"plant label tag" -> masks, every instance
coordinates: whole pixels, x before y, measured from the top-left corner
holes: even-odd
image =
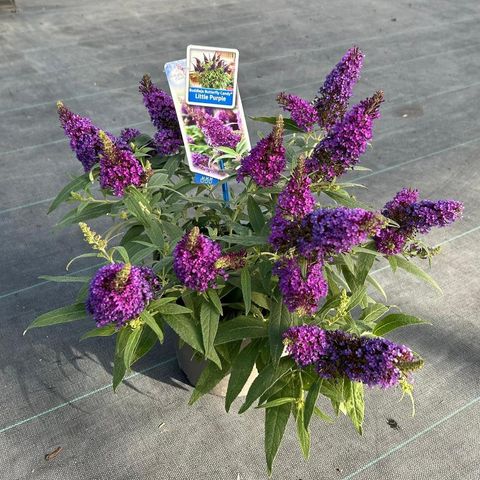
[[[191,45],[187,49],[187,69],[186,94],[185,96],[187,104],[200,106],[217,107],[228,109],[232,109],[236,106],[237,92],[237,81],[239,52],[235,49],[220,48]]]
[[[167,63],[164,68],[168,81],[182,135],[190,170],[218,180],[222,180],[233,174],[238,167],[241,159],[251,148],[244,114],[239,92],[237,92],[236,107],[231,109],[204,107],[195,105],[189,105],[186,100],[186,93],[185,86],[188,76],[187,59]]]

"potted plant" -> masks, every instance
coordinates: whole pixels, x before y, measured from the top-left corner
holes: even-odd
[[[63,226],[79,223],[86,240],[94,251],[80,256],[100,257],[104,264],[89,278],[72,276],[48,277],[52,280],[83,283],[76,303],[39,316],[29,328],[81,320],[97,323],[83,337],[116,335],[113,388],[117,388],[127,371],[158,342],[162,343],[167,324],[178,335],[180,342],[205,362],[190,399],[192,404],[222,381],[226,382],[225,403],[227,412],[236,398],[247,388],[240,414],[254,406],[265,410],[265,447],[267,467],[270,472],[289,418],[294,419],[303,456],[308,457],[310,444],[309,425],[313,417],[329,418],[317,405],[318,396],[329,398],[335,415],[346,414],[360,434],[364,417],[364,387],[397,388],[412,397],[411,373],[421,367],[424,361],[413,350],[383,337],[396,328],[425,322],[386,303],[384,290],[371,274],[372,267],[380,261],[388,262],[392,270],[403,269],[438,287],[434,280],[411,259],[429,259],[439,251],[424,244],[417,235],[452,223],[462,214],[463,204],[453,200],[420,200],[417,190],[403,188],[382,208],[363,205],[350,193],[358,184],[340,179],[348,171],[364,170],[357,164],[372,137],[373,122],[378,118],[384,94],[380,91],[354,106],[347,105],[363,63],[363,54],[355,46],[341,59],[311,102],[292,94],[280,93],[276,100],[290,118],[262,117],[254,119],[272,124],[272,130],[247,153],[243,145],[222,147],[221,138],[232,138],[231,119],[227,123],[217,122],[206,134],[201,125],[196,134],[205,136],[205,143],[239,167],[217,186],[195,185],[186,164],[172,99],[145,76],[139,87],[157,133],[152,138],[128,128],[117,137],[101,130],[88,119],[78,116],[59,103],[60,121],[86,173],[74,178],[53,201],[50,212],[66,201],[76,206],[58,222]],[[111,227],[100,236],[84,222],[104,215],[114,219]],[[225,184],[231,190],[228,202],[217,193]]]

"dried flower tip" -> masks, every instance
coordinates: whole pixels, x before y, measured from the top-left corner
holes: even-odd
[[[119,292],[123,290],[123,289],[127,283],[131,272],[132,267],[130,263],[125,263],[122,268],[118,271],[113,282],[114,289]]]
[[[199,228],[196,226],[192,228],[192,229],[188,235],[186,246],[187,250],[192,251],[193,251],[196,245],[200,232]]]
[[[91,245],[94,250],[105,250],[107,246],[108,242],[105,240],[98,234],[94,231],[85,223],[81,222],[79,226],[84,236],[85,241],[90,245]]]
[[[129,322],[128,325],[134,330],[140,328],[144,323],[141,319],[137,317]]]
[[[374,95],[366,100],[365,101],[366,108],[365,109],[365,114],[370,115],[376,114],[384,100],[384,92],[380,90],[374,93]]]
[[[114,143],[112,141],[104,131],[100,130],[99,130],[98,134],[100,139],[101,139],[103,146],[103,155],[110,158],[115,158],[116,154]]]

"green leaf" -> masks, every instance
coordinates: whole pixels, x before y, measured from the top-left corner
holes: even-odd
[[[43,279],[51,282],[64,283],[86,283],[90,281],[90,277],[88,276],[72,276],[68,275],[60,276],[55,276],[43,275],[38,278]]]
[[[156,344],[158,340],[158,336],[154,331],[149,328],[143,328],[133,359],[132,364],[138,361],[142,357],[148,353]]]
[[[372,276],[369,274],[366,279],[368,283],[369,283],[375,288],[376,288],[383,297],[386,301],[387,300],[387,296],[385,291],[378,281]]]
[[[119,253],[124,263],[130,263],[130,259],[127,250],[122,246],[115,246],[117,247],[113,247],[113,251],[115,251]]]
[[[230,235],[228,236],[222,236],[218,237],[218,239],[229,243],[238,245],[247,246],[263,246],[267,244],[268,240],[268,235],[252,235],[248,236],[236,235]]]
[[[270,408],[274,407],[288,403],[292,403],[298,400],[294,397],[282,397],[262,404],[255,407],[257,409],[266,408]]]
[[[371,254],[367,253],[359,253],[358,258],[356,264],[355,273],[357,285],[362,286],[364,285],[367,276],[375,260],[375,256]]]
[[[134,361],[136,349],[137,349],[141,334],[143,330],[143,326],[131,330],[131,331],[129,336],[125,347],[124,354],[124,360],[126,369],[129,370]]]
[[[87,332],[81,336],[80,341],[84,340],[88,338],[96,337],[101,336],[110,336],[114,334],[115,334],[116,330],[114,326],[112,325],[107,325],[103,327],[97,327]]]
[[[81,209],[75,209],[66,214],[62,219],[57,225],[60,226],[65,226],[74,224],[109,214],[112,210],[113,204],[109,203],[89,203],[91,204],[80,205],[84,207]]]
[[[126,193],[123,198],[123,201],[132,215],[136,217],[145,227],[149,227],[151,222],[151,213],[152,208],[148,199],[145,195],[134,187],[130,185],[127,189]]]
[[[159,251],[162,251],[164,247],[164,233],[161,224],[157,221],[152,221],[148,227],[146,227],[146,232],[152,243],[156,246]]]
[[[436,289],[441,293],[443,292],[437,282],[428,274],[414,263],[407,260],[400,256],[394,256],[395,260],[398,267],[416,276],[432,286]]]
[[[192,317],[188,315],[169,315],[164,318],[165,322],[175,331],[180,338],[195,350],[202,353],[204,352],[202,341],[202,333],[199,325],[195,323]]]
[[[316,406],[315,405],[313,413],[318,417],[327,422],[332,423],[334,422],[334,419],[325,413],[319,408]]]
[[[268,364],[265,368],[264,367],[253,382],[248,392],[244,402],[239,411],[240,414],[245,412],[253,403],[271,387],[284,375],[292,368],[292,363],[287,360],[291,359],[285,359],[286,361],[280,363],[276,369],[272,364]]]
[[[353,382],[348,379],[344,379],[343,388],[344,401],[347,413],[356,429],[361,436],[362,432],[362,427],[364,419],[364,388],[362,383],[358,382]]]
[[[149,311],[145,310],[141,313],[140,317],[150,329],[154,331],[157,336],[160,343],[163,343],[164,339],[164,335],[163,331],[161,327],[157,322],[157,321]]]
[[[216,290],[212,289],[208,289],[206,293],[208,297],[220,315],[223,315],[223,310],[220,298]]]
[[[260,208],[253,198],[254,197],[250,196],[247,201],[247,208],[249,219],[255,233],[260,234],[266,222],[263,214]]]
[[[225,408],[228,413],[232,403],[242,390],[252,371],[259,353],[259,349],[260,341],[257,340],[250,343],[242,350],[239,353],[234,360],[232,364],[231,372],[225,399]]]
[[[49,214],[57,208],[62,203],[70,198],[71,192],[76,192],[83,189],[90,183],[89,177],[87,173],[80,176],[76,177],[69,183],[64,187],[53,201],[49,208],[47,213]]]
[[[149,311],[153,312],[153,311],[157,312],[160,307],[168,303],[175,302],[176,302],[177,298],[175,297],[162,297],[157,299],[150,302],[149,305]]]
[[[241,285],[244,302],[245,308],[245,316],[250,312],[251,306],[252,296],[251,277],[248,268],[243,268],[241,271]]]
[[[163,315],[168,315],[191,314],[192,312],[191,310],[183,306],[173,303],[166,303],[162,304],[156,304],[152,306],[155,310],[157,312]]]
[[[314,411],[321,387],[322,387],[323,379],[317,378],[308,391],[305,401],[304,411],[303,416],[305,429],[308,429],[311,418]]]
[[[148,257],[152,257],[153,253],[157,250],[157,247],[153,246],[154,247],[148,247],[141,249],[140,249],[134,253],[131,257],[131,263],[135,265],[140,263],[143,260]]]
[[[228,368],[224,367],[224,369],[220,368],[210,360],[207,365],[202,372],[197,382],[194,390],[189,401],[189,405],[191,405],[197,401],[202,396],[207,393],[213,388],[226,376],[228,372]]]
[[[378,336],[383,336],[387,333],[393,330],[398,328],[403,327],[410,325],[421,324],[428,324],[428,323],[414,316],[401,313],[393,313],[395,314],[390,314],[381,319],[376,325],[372,333]]]
[[[200,314],[200,322],[202,334],[205,356],[213,361],[221,368],[221,364],[215,351],[214,342],[218,328],[220,315],[214,305],[209,302],[205,301],[201,303]]]
[[[363,311],[361,319],[364,323],[368,324],[375,321],[387,312],[391,308],[388,306],[386,306],[380,303],[375,303],[366,307]]]
[[[272,299],[271,304],[271,309],[269,317],[269,337],[271,357],[274,365],[277,365],[279,361],[284,348],[282,335],[291,324],[291,316],[288,310],[282,301],[283,300]]]
[[[348,310],[350,311],[362,302],[366,294],[366,287],[364,286],[355,290],[350,297],[348,306]]]
[[[53,325],[72,322],[83,319],[86,317],[85,303],[76,303],[78,304],[71,305],[54,310],[37,317],[27,328],[24,333],[33,328],[43,327]]]
[[[117,334],[116,338],[116,342],[114,358],[113,381],[113,386],[114,392],[122,381],[125,375],[127,368],[125,364],[125,350],[130,334],[133,331],[128,327],[123,327]]]
[[[293,120],[284,117],[283,121],[285,130],[287,130],[298,133],[306,133],[301,129],[299,128]],[[260,122],[272,124],[276,124],[277,120],[277,117],[250,117],[252,120]]]
[[[302,452],[305,459],[309,459],[310,445],[310,433],[305,426],[304,417],[304,412],[303,408],[300,408],[297,413],[296,423],[297,427],[297,435]]]
[[[215,339],[215,344],[217,345],[247,338],[259,338],[268,336],[267,326],[265,322],[259,319],[245,316],[240,316],[230,320],[221,322],[218,329],[217,335]]]
[[[269,408],[265,410],[265,450],[268,473],[271,474],[274,461],[282,440],[291,411],[291,405],[287,403],[273,408]],[[278,394],[282,396],[283,390]],[[284,389],[288,392],[290,388]]]

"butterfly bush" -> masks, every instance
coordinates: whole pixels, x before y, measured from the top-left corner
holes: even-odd
[[[422,260],[432,261],[441,248],[427,243],[430,230],[449,226],[461,218],[464,204],[454,199],[422,199],[414,186],[407,185],[382,207],[376,200],[371,204],[360,203],[354,194],[358,187],[355,176],[372,140],[384,95],[380,90],[353,106],[348,105],[365,57],[355,46],[348,50],[309,101],[285,90],[275,97],[282,114],[253,119],[264,123],[265,133],[250,150],[239,134],[241,121],[233,111],[181,105],[181,114],[195,167],[218,173],[224,160],[232,174],[217,185],[195,183],[188,164],[172,98],[145,74],[139,88],[153,128],[147,133],[127,127],[116,136],[96,126],[95,121],[72,112],[62,103],[58,104],[60,123],[83,170],[65,186],[51,205],[50,212],[66,202],[71,208],[59,221],[60,227],[78,223],[93,256],[103,264],[91,277],[59,276],[58,280],[84,283],[74,304],[40,315],[29,328],[81,320],[90,326],[85,337],[115,335],[116,345],[113,385],[116,389],[134,363],[164,339],[167,325],[179,338],[179,348],[188,345],[205,366],[189,401],[193,403],[221,381],[228,382],[226,404],[227,412],[252,372],[260,372],[238,412],[243,413],[256,403],[265,413],[266,464],[270,472],[289,418],[294,419],[302,452],[308,458],[313,410],[321,416],[347,414],[358,432],[363,432],[366,387],[397,389],[413,399],[413,381],[424,360],[413,348],[388,339],[393,330],[426,322],[401,310],[401,300],[394,286],[387,293],[372,270],[403,269],[438,289],[438,285],[422,267]],[[215,57],[215,69],[200,62],[198,73],[223,68]],[[95,218],[102,233],[93,232],[88,223]],[[401,291],[411,287],[402,278]]]

